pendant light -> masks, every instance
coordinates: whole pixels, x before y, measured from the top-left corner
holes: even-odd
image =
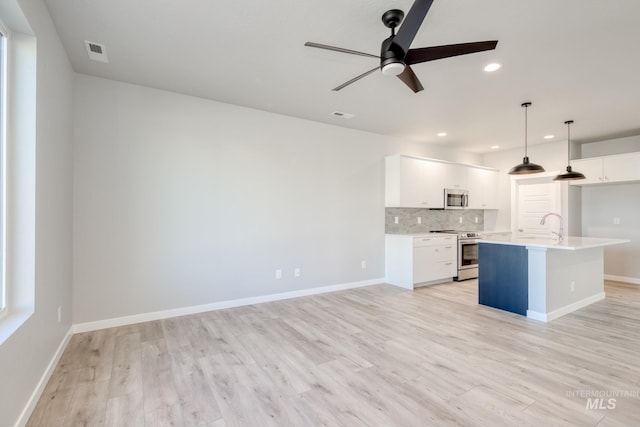
[[[568,136],[567,141],[567,152],[568,164],[566,168],[566,172],[559,175],[554,178],[554,180],[559,181],[575,180],[586,179],[585,175],[579,172],[573,172],[570,163],[570,126],[573,122],[573,120],[569,120],[564,122],[567,126],[567,132]]]
[[[513,175],[514,174],[525,174],[538,173],[545,172],[545,169],[541,166],[534,163],[530,163],[527,154],[527,110],[530,105],[531,107],[531,102],[526,102],[520,105],[525,108],[525,155],[522,163],[513,167],[508,173]]]

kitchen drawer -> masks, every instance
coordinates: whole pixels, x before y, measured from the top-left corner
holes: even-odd
[[[450,279],[457,275],[457,268],[455,259],[435,262],[432,258],[427,261],[418,259],[421,255],[417,254],[414,266],[413,279],[414,284],[444,279]]]
[[[456,247],[453,245],[440,245],[436,246],[423,246],[414,248],[414,263],[418,264],[421,263],[435,263],[449,261],[455,261],[457,256]]]
[[[450,245],[429,247],[434,250],[430,259],[432,262],[436,262],[456,261],[457,254],[456,247],[452,244]]]
[[[455,259],[454,260],[446,261],[434,264],[433,274],[434,278],[447,278],[457,276],[457,267]]]
[[[437,246],[429,246],[415,247],[413,253],[413,283],[418,283],[446,278],[456,276],[457,269],[456,262],[457,251],[455,245]]]
[[[413,240],[413,246],[416,247],[426,246],[447,245],[457,245],[457,236],[452,235],[450,236],[436,236],[414,237]]]

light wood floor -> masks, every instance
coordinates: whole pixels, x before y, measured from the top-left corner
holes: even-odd
[[[477,305],[477,281],[432,286],[413,291],[382,285],[115,328],[74,335],[27,425],[32,426],[321,426],[432,426],[448,425],[475,426],[640,426],[640,286],[611,282],[606,283],[607,299],[547,324]],[[590,408],[587,393],[606,393],[601,408]],[[616,408],[605,409],[613,397]]]

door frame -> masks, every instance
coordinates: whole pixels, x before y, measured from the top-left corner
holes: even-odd
[[[519,232],[517,228],[519,212],[518,213],[519,190],[520,185],[536,184],[555,183],[558,187],[558,191],[556,192],[557,204],[560,208],[559,214],[563,217],[563,228],[568,232],[569,228],[568,188],[569,186],[566,181],[554,181],[553,179],[557,176],[559,172],[549,172],[511,176],[511,231],[513,236],[517,236]]]

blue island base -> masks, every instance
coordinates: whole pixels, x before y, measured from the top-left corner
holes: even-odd
[[[492,307],[526,316],[528,307],[528,250],[523,246],[516,246],[484,243],[480,242],[479,247],[479,269],[478,286],[479,304]]]

